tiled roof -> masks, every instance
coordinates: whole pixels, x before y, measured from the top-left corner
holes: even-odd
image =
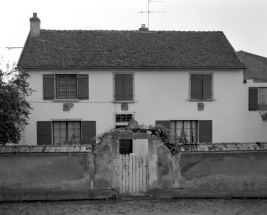
[[[224,32],[191,32],[169,31],[150,31],[146,32],[136,31],[80,31],[70,30],[66,31],[60,30],[41,30],[40,36],[28,37],[23,51],[18,66],[24,68],[245,68],[244,64],[237,57],[235,51],[223,33]]]

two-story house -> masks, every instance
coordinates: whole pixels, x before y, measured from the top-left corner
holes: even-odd
[[[248,117],[248,92],[243,80],[243,70],[245,66],[239,59],[230,43],[222,32],[208,32],[150,31],[144,26],[135,31],[59,30],[44,30],[40,28],[40,20],[35,13],[30,20],[30,31],[20,58],[18,66],[30,74],[29,84],[36,92],[26,99],[31,103],[33,110],[30,116],[29,124],[25,129],[22,144],[63,144],[70,141],[88,143],[92,143],[91,137],[107,130],[108,128],[124,126],[133,118],[141,124],[149,125],[162,124],[169,128],[172,134],[180,135],[184,132],[188,143],[201,142],[238,142],[263,141],[265,133],[263,128],[262,121],[254,117]]]

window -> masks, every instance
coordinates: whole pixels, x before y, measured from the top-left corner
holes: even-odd
[[[115,114],[115,126],[116,128],[127,127],[128,123],[133,119],[133,114]]]
[[[76,79],[76,75],[57,75],[56,78],[57,78],[56,83],[56,90],[57,94],[56,98],[62,99],[63,98],[75,98],[77,97],[76,88],[77,90],[76,84],[77,80]]]
[[[197,141],[197,121],[171,121],[170,124],[170,132],[171,136],[174,136],[179,137],[179,142],[188,143],[196,143]]]
[[[133,147],[132,140],[130,139],[121,139],[123,140],[119,140],[119,154],[129,154],[133,152]]]
[[[96,122],[94,121],[38,121],[37,124],[37,145],[60,145],[75,144],[77,143],[91,145],[95,143],[95,140],[93,139],[96,135]]]
[[[207,143],[211,143],[212,141],[212,120],[170,120],[172,121],[166,120],[157,120],[155,125],[161,125],[165,127],[170,130],[171,135],[175,135],[181,137],[181,136],[185,139],[181,142],[190,144],[191,143],[195,143],[197,142],[202,143],[206,142]],[[178,143],[178,139],[177,141],[171,139],[171,141]]]
[[[212,88],[212,74],[191,74],[190,76],[191,84],[190,95],[190,99],[201,100],[208,100],[213,99]]]
[[[44,100],[65,99],[89,99],[89,87],[88,74],[55,74],[57,75],[51,74],[44,74],[43,77],[43,98]]]
[[[69,122],[53,122],[53,131],[54,141],[54,145],[64,145],[71,144],[80,143],[81,137],[81,122],[71,122],[67,121]]]
[[[249,110],[267,110],[267,88],[263,87],[249,87]]]
[[[114,97],[114,101],[134,101],[133,88],[133,74],[115,74],[114,77],[115,86]]]

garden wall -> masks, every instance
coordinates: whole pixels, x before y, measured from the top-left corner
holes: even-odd
[[[154,196],[154,198],[183,198],[230,197],[267,197],[267,173],[266,169],[267,165],[267,151],[265,151],[266,143],[264,147],[244,150],[232,147],[232,150],[217,150],[198,151],[194,145],[195,150],[185,150],[179,152],[173,156],[165,146],[159,146],[150,157],[156,160],[156,175],[151,177],[150,186],[150,194]]]
[[[20,146],[8,147],[0,147],[0,201],[43,200],[78,199],[93,199],[108,198],[112,196],[114,192],[111,186],[111,179],[112,177],[110,161],[110,152],[108,148],[104,149],[100,152],[94,155],[89,150],[82,146],[76,147],[64,147],[42,146],[34,147]]]

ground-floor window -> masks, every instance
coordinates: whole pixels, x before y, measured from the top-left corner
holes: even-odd
[[[134,118],[133,115],[134,114],[126,114],[116,113],[115,116],[115,128],[122,128],[127,127],[129,122]]]
[[[91,145],[95,143],[96,129],[96,121],[37,121],[37,145],[56,145],[60,146],[64,145],[81,144]]]
[[[81,122],[65,122],[59,121],[61,122],[53,122],[53,128],[54,144],[57,145],[72,144],[79,143],[81,139]]]
[[[119,154],[128,154],[133,153],[133,146],[132,139],[123,139],[119,141]]]
[[[198,130],[197,132],[198,125],[198,121],[186,120],[179,120],[177,121],[171,121],[170,124],[170,128],[171,136],[174,137],[174,141],[176,142],[189,143],[195,143],[197,142],[197,138]]]

